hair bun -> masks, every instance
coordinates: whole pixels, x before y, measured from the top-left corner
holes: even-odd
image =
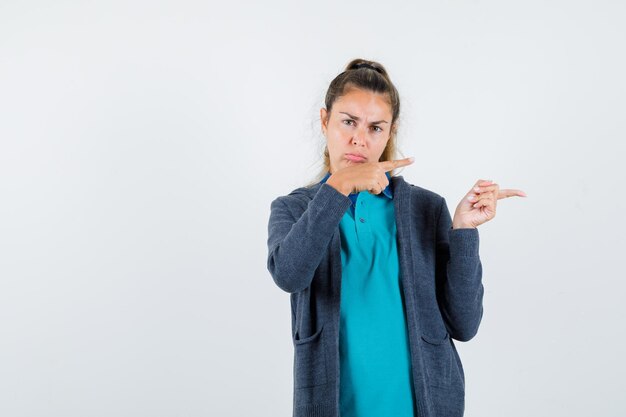
[[[381,69],[374,66],[368,63],[361,63],[354,65],[351,69],[355,70],[357,69],[364,68],[368,68],[376,71],[382,74],[382,73]]]

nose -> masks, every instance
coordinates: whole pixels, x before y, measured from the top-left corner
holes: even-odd
[[[352,143],[356,145],[363,145],[365,141],[365,135],[359,130],[355,132],[352,139]]]

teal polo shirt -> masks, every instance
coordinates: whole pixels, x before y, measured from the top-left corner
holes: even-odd
[[[414,406],[412,373],[406,320],[402,294],[396,236],[396,226],[391,181],[382,194],[376,195],[363,191],[349,195],[352,204],[340,221],[342,273],[341,292],[339,346],[340,360],[340,417],[378,417],[383,416],[406,417],[418,417]],[[325,182],[331,174],[327,173],[321,182]]]

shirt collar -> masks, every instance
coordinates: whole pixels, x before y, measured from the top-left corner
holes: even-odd
[[[385,189],[383,190],[383,194],[389,198],[389,199],[393,199],[393,194],[391,185],[391,177],[389,173],[390,172],[384,172],[387,177],[389,181],[389,183]],[[329,170],[320,182],[320,184],[321,184],[325,183],[330,176],[331,175]],[[351,195],[355,194],[359,194],[357,193],[351,193]]]

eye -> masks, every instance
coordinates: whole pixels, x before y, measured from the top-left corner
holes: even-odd
[[[345,122],[343,123],[348,122],[353,122],[355,121],[351,119],[347,119],[343,121]]]
[[[377,131],[377,132],[381,132],[384,130],[378,126],[374,126],[375,129],[380,129],[378,130]]]

